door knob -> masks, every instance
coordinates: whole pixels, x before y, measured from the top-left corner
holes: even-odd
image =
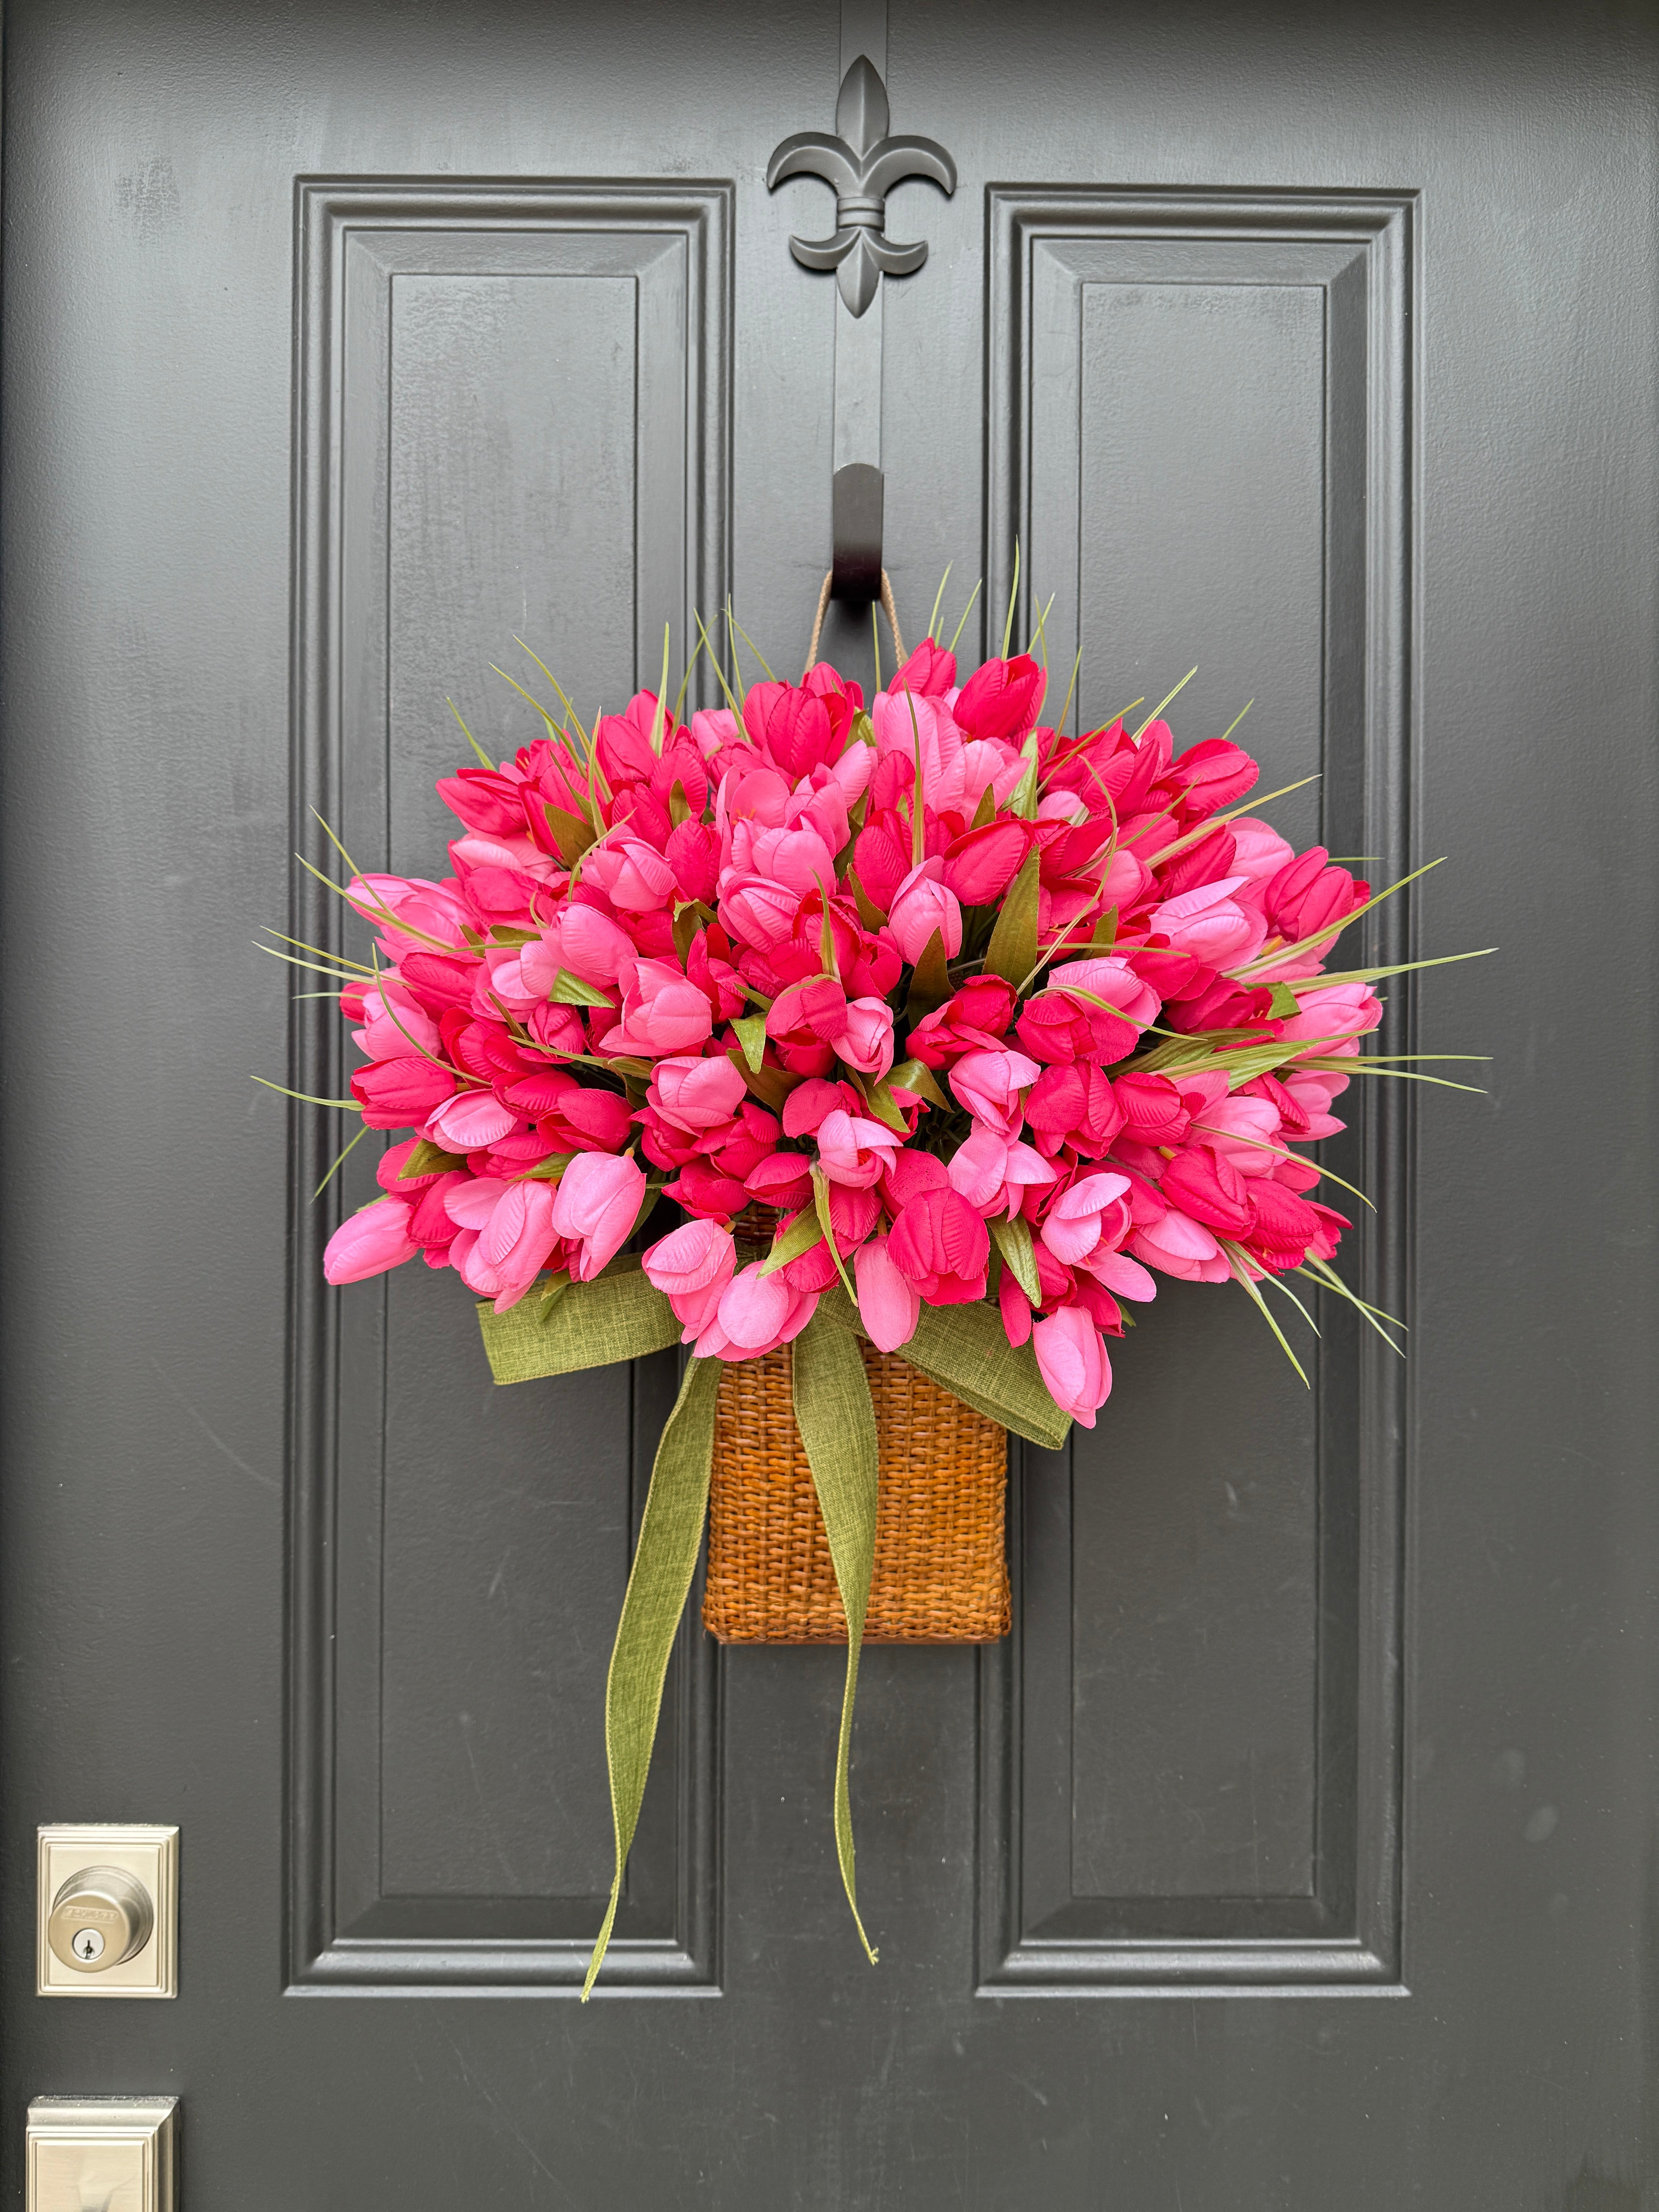
[[[172,2098],[39,2098],[27,2107],[27,2212],[175,2212],[177,2099]]]
[[[62,1884],[53,1899],[47,1926],[48,1942],[58,1960],[73,1971],[91,1974],[125,1963],[143,1948],[155,1924],[153,1899],[141,1881],[117,1866],[94,1866],[78,1871]]]

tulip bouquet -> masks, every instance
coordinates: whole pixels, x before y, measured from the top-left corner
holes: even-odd
[[[344,1285],[418,1258],[477,1292],[497,1376],[514,1380],[683,1341],[692,1356],[659,1462],[612,1668],[608,1718],[620,1881],[677,1615],[696,1564],[720,1366],[794,1346],[795,1400],[848,1616],[849,1674],[836,1802],[844,1876],[853,1896],[844,1755],[873,1511],[875,1464],[857,1336],[910,1358],[1021,1432],[1055,1443],[1071,1419],[1092,1427],[1113,1380],[1108,1346],[1160,1274],[1261,1292],[1291,1273],[1349,1297],[1331,1266],[1345,1218],[1313,1195],[1322,1172],[1302,1147],[1342,1128],[1331,1112],[1381,1014],[1374,970],[1327,971],[1337,933],[1373,902],[1370,887],[1318,848],[1300,854],[1243,804],[1259,769],[1227,738],[1177,749],[1164,719],[1068,735],[1041,721],[1046,674],[1027,654],[989,659],[960,684],[953,653],[928,637],[871,701],[826,665],[794,684],[763,679],[684,720],[662,686],[585,732],[562,697],[542,738],[498,766],[483,753],[437,788],[460,825],[442,881],[352,871],[343,893],[378,941],[339,994],[363,1060],[349,1086],[367,1128],[404,1133],[378,1164],[381,1197],[343,1222],[326,1247],[328,1280]],[[659,1199],[684,1218],[632,1259],[625,1251]]]

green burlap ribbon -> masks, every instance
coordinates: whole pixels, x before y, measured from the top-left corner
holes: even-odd
[[[667,1664],[696,1567],[709,1492],[720,1362],[692,1358],[658,1449],[606,1682],[606,1741],[616,1848],[615,1873],[605,1917],[586,1974],[582,2001],[589,1996],[611,1934],[654,1743]],[[812,1321],[793,1346],[793,1406],[817,1497],[849,1634],[836,1762],[834,1826],[840,1869],[861,1943],[875,1960],[857,1908],[849,1783],[851,1729],[860,1651],[873,1565],[878,1495],[878,1449],[874,1412],[857,1338],[864,1333],[856,1308],[840,1286],[822,1297]],[[677,1342],[682,1331],[670,1305],[630,1258],[613,1262],[596,1281],[534,1293],[502,1316],[483,1302],[477,1310],[485,1347],[497,1383],[538,1379],[645,1356]],[[914,1338],[897,1354],[987,1417],[1044,1449],[1059,1449],[1071,1426],[1043,1385],[1030,1346],[1010,1347],[999,1315],[987,1304],[922,1310]]]

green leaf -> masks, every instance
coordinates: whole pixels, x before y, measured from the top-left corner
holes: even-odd
[[[544,802],[544,812],[550,831],[561,856],[568,867],[573,866],[584,852],[597,842],[597,832],[592,822],[573,815],[547,802]]]
[[[867,713],[860,709],[854,714],[851,722],[849,742],[857,742],[870,745],[876,744],[872,719]]]
[[[772,1112],[781,1112],[785,1101],[801,1079],[779,1067],[764,1065],[756,1067],[749,1066],[745,1048],[731,1048],[726,1055],[739,1070],[750,1091]]]
[[[762,1066],[766,1037],[765,1015],[753,1014],[735,1018],[731,1024],[740,1042],[744,1060],[750,1073],[759,1071]]]
[[[802,1212],[786,1231],[780,1232],[759,1271],[762,1276],[769,1275],[824,1241],[824,1229],[815,1213]]]
[[[994,783],[988,783],[976,808],[970,827],[974,830],[987,826],[995,817],[997,805]]]
[[[945,1110],[949,1109],[951,1103],[939,1085],[933,1071],[917,1058],[907,1058],[891,1069],[884,1080],[886,1088],[902,1088]]]
[[[1276,983],[1272,986],[1270,1012],[1274,1018],[1295,1018],[1300,1012],[1299,1002],[1295,993],[1285,983]]]
[[[935,930],[914,968],[906,1010],[906,1018],[913,1024],[937,1008],[953,994],[941,933]]]
[[[854,1337],[815,1317],[793,1346],[793,1388],[795,1417],[813,1478],[848,1627],[848,1658],[836,1757],[834,1822],[839,1865],[859,1937],[872,1964],[877,1962],[857,1906],[849,1783],[850,1743],[859,1665],[874,1560],[878,1486],[878,1448],[874,1412],[862,1356]]]
[[[843,882],[853,892],[862,924],[865,928],[872,932],[881,927],[885,918],[869,898],[854,868],[849,866]]]
[[[453,1155],[427,1139],[416,1139],[413,1150],[398,1171],[398,1181],[413,1179],[465,1168],[466,1162],[465,1155]]]
[[[826,1243],[849,1298],[856,1302],[855,1294],[836,1243],[830,1205],[830,1186],[828,1179],[820,1167],[814,1164],[811,1171],[816,1214]]]
[[[1041,1304],[1042,1295],[1030,1224],[1022,1216],[1011,1218],[994,1218],[988,1224],[992,1237],[1034,1310]]]
[[[496,923],[491,929],[489,941],[494,947],[518,947],[541,941],[541,933]]]
[[[524,1179],[557,1181],[577,1155],[573,1152],[553,1154],[538,1162],[525,1171]]]
[[[614,1012],[614,1002],[604,990],[561,969],[558,973],[549,996],[553,1003],[574,1006],[603,1006]]]
[[[669,797],[669,810],[671,823],[676,827],[691,818],[693,811],[688,796],[680,781],[676,779],[671,787]]]
[[[676,951],[683,964],[688,960],[691,945],[700,933],[716,919],[715,914],[701,901],[676,902],[672,926],[673,939]]]
[[[581,1995],[587,2001],[608,1946],[650,1764],[668,1662],[696,1564],[707,1512],[720,1362],[692,1358],[659,1447],[613,1649],[606,1687],[605,1733],[616,1855],[615,1872],[606,1912],[589,1962]]]
[[[1040,854],[1034,849],[1021,868],[1007,894],[995,923],[984,960],[985,972],[998,975],[1016,985],[1036,966],[1038,953],[1037,934],[1040,881]]]

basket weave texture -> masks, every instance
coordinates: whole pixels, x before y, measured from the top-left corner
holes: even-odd
[[[980,1643],[1000,1639],[1010,1628],[1009,1585],[1004,1550],[1006,1431],[940,1388],[905,1360],[861,1346],[876,1413],[880,1476],[875,1555],[865,1641],[878,1643]],[[846,1644],[846,1623],[812,1477],[793,1414],[791,1351],[787,1346],[760,1358],[725,1366],[719,1383],[703,1623],[723,1643]]]

